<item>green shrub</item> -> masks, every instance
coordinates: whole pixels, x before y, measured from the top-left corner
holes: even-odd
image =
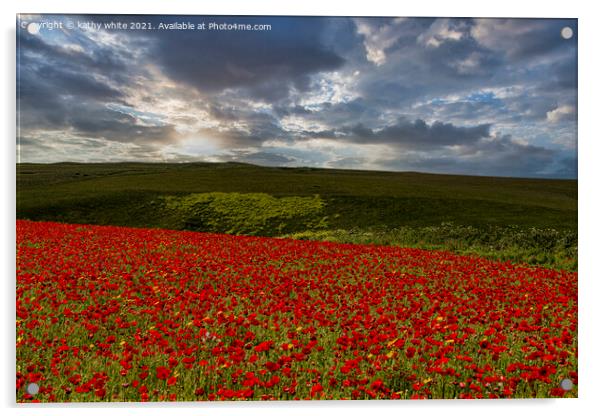
[[[229,193],[213,192],[209,193],[192,194],[180,197],[172,196],[164,197],[165,207],[171,216],[176,217],[180,221],[179,228],[198,231],[219,232],[234,234],[273,236],[303,230],[316,230],[328,227],[327,219],[323,214],[324,202],[318,195],[307,197],[294,196],[277,198],[263,193]]]
[[[439,226],[359,229],[308,231],[289,234],[291,238],[365,244],[376,244],[446,250],[462,254],[477,255],[493,259],[570,270],[577,270],[577,232],[570,230],[527,228],[515,226],[496,226],[478,227],[443,223]]]

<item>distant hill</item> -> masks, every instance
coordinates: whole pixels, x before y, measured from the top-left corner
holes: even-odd
[[[57,164],[17,164],[17,215],[21,218],[142,226],[155,226],[152,213],[129,215],[130,210],[150,202],[159,195],[179,195],[210,192],[264,193],[277,197],[320,195],[327,203],[328,214],[341,214],[337,223],[344,226],[354,225],[358,226],[437,225],[444,222],[472,225],[488,224],[562,228],[575,228],[577,223],[577,180],[522,179],[432,174],[409,172],[385,172],[308,168],[285,168],[263,167],[239,163],[212,163],[166,164],[131,163],[90,164],[61,163]]]

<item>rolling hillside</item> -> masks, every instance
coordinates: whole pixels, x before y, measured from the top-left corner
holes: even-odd
[[[561,256],[576,263],[577,181],[425,174],[412,172],[386,172],[307,168],[286,168],[266,167],[237,163],[148,164],[138,163],[85,164],[62,163],[58,164],[17,164],[17,217],[30,220],[179,229],[230,233],[334,240],[338,241],[409,245],[496,256],[513,246],[509,258],[542,264],[557,263],[558,250],[571,250]],[[529,254],[515,252],[522,247],[528,248]]]

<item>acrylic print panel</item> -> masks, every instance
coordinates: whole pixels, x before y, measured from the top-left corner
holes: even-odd
[[[16,396],[18,402],[71,402],[496,398],[577,397],[577,20],[571,19],[392,18],[129,15],[19,15],[17,19],[17,239]]]

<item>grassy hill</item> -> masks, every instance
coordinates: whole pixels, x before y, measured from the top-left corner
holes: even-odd
[[[451,250],[565,268],[576,268],[577,181],[424,174],[412,172],[386,172],[307,168],[271,168],[238,163],[145,164],[138,163],[84,164],[61,163],[57,164],[17,164],[17,216],[21,218],[62,222],[154,227],[248,234],[326,239],[349,242],[398,244]]]

